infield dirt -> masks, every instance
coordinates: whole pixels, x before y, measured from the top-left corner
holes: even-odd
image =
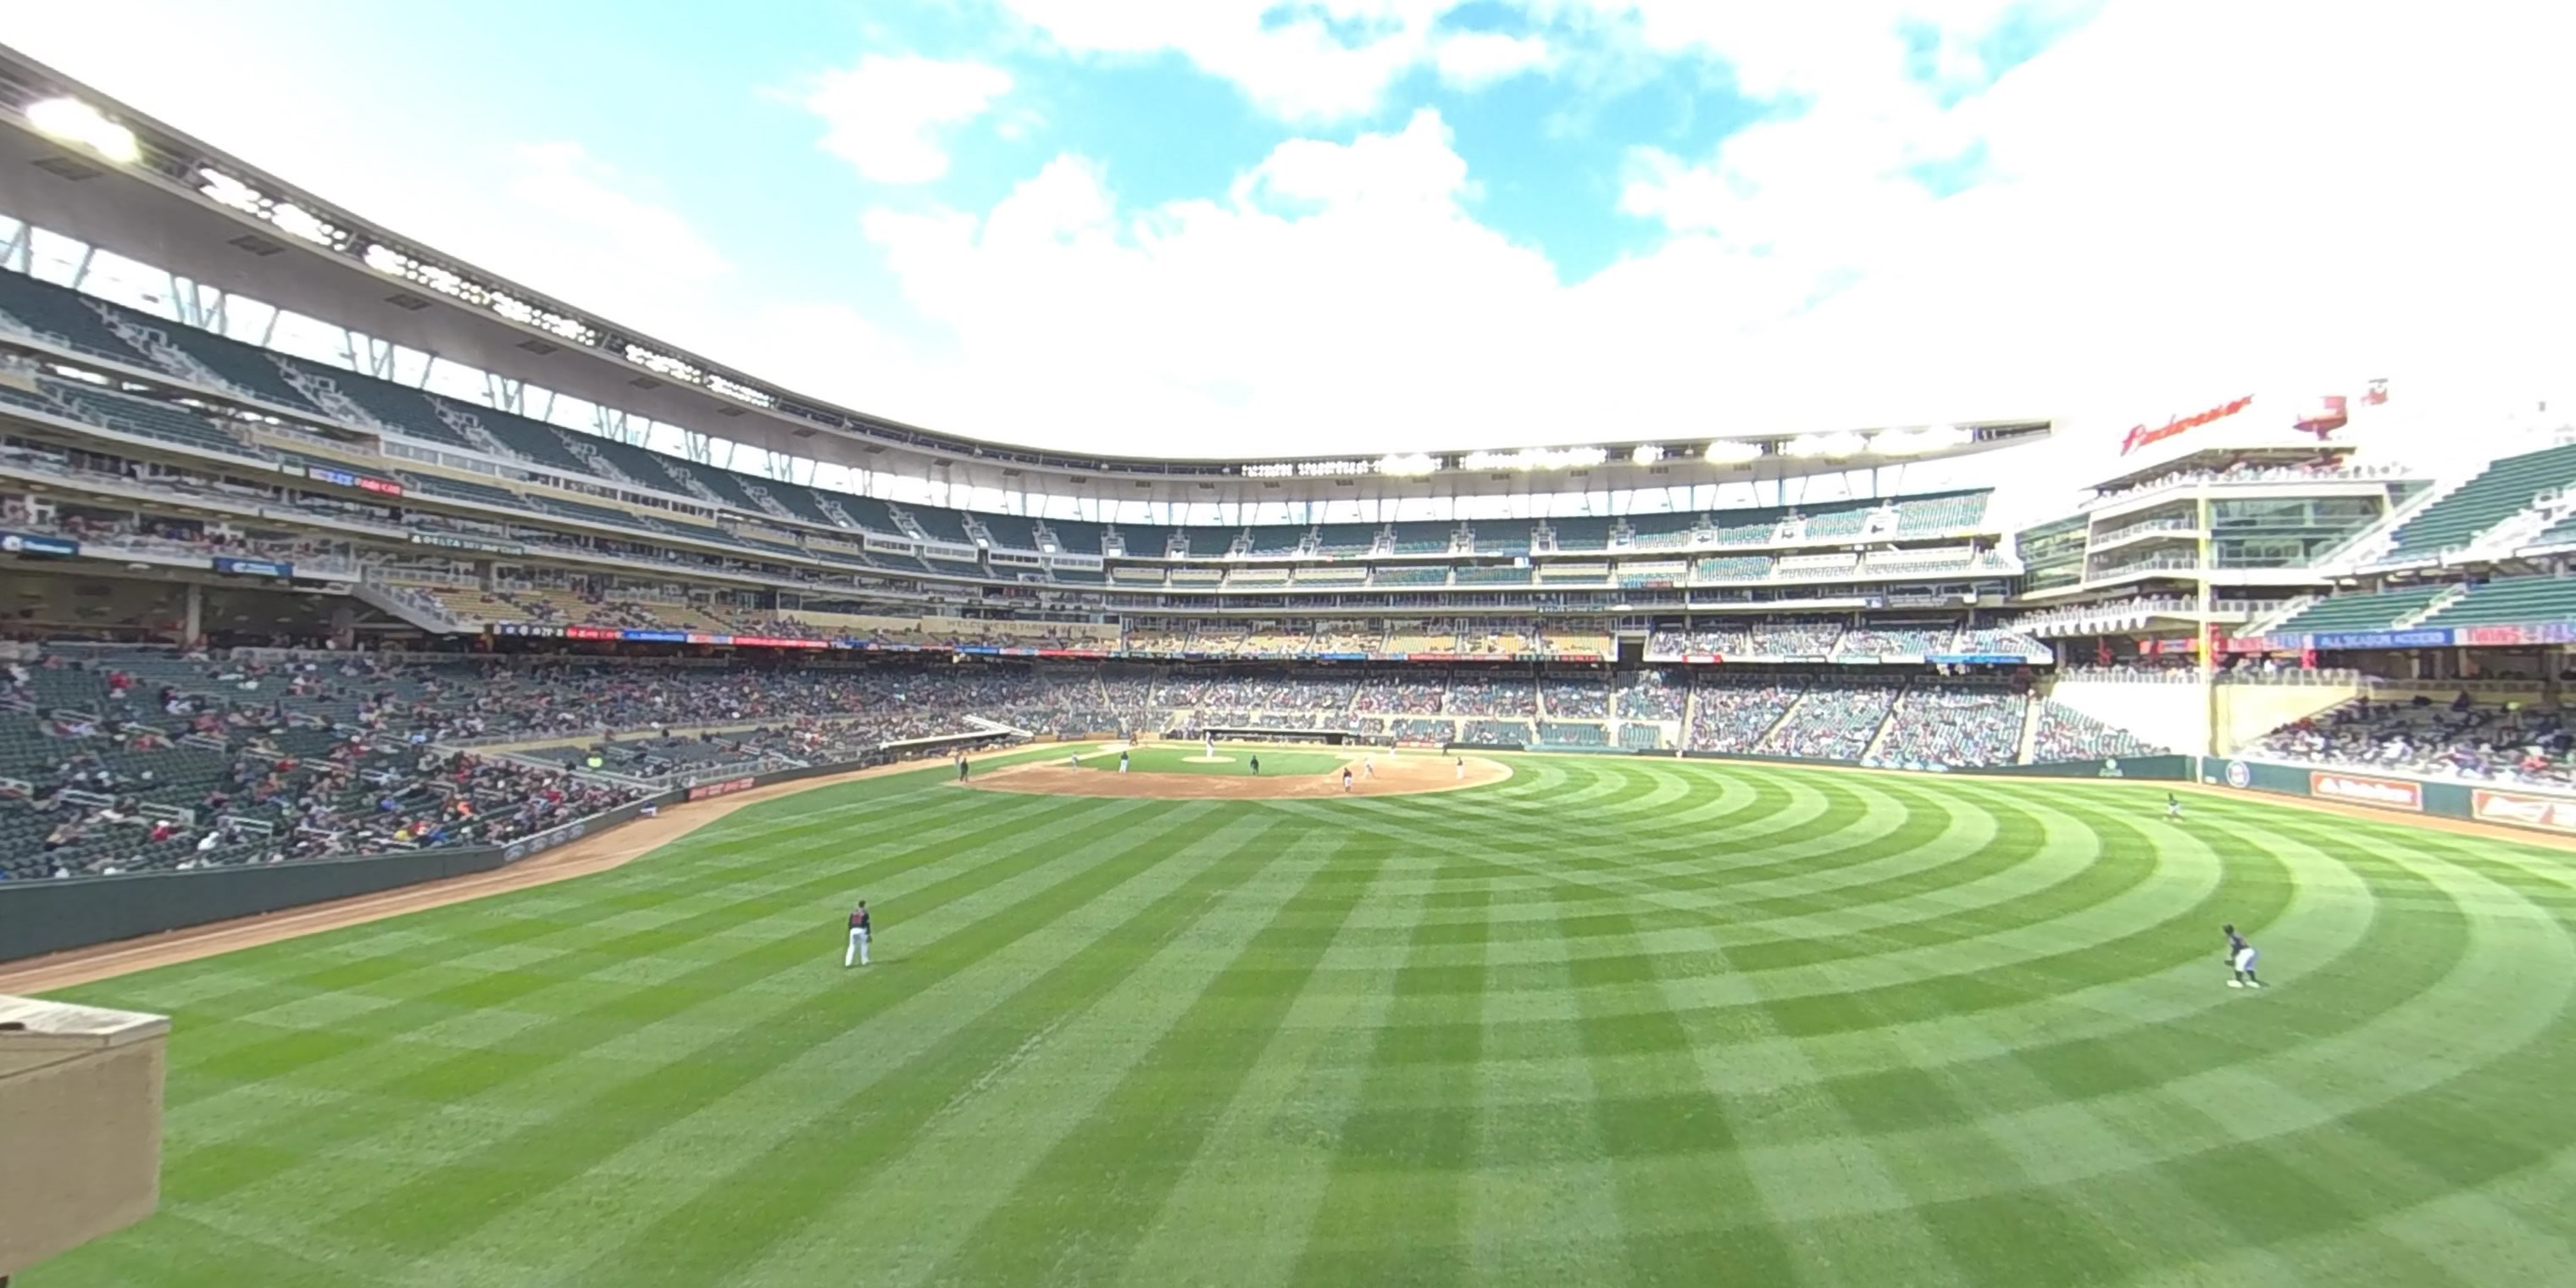
[[[1374,759],[1366,773],[1361,757],[1346,761],[1353,777],[1346,793],[1339,771],[1318,775],[1107,772],[1049,763],[1032,763],[1002,768],[957,785],[970,789],[1035,794],[1142,799],[1207,800],[1319,799],[1345,796],[1387,796],[1449,791],[1488,785],[1509,779],[1512,771],[1500,762],[1480,757],[1464,757],[1463,773],[1456,757],[1425,755]]]

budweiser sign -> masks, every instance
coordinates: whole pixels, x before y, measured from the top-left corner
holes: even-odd
[[[2532,796],[2478,789],[2473,794],[2473,816],[2480,821],[2543,829],[2576,834],[2576,800]]]
[[[2162,426],[2152,428],[2144,424],[2136,425],[2125,435],[2121,451],[2124,456],[2140,448],[2239,413],[2247,408],[2254,399],[2249,395],[2196,414],[2171,420]]]
[[[2322,771],[2311,771],[2311,794],[2320,798],[2347,801],[2379,807],[2420,812],[2423,807],[2421,785],[2413,782]]]
[[[755,780],[749,776],[715,782],[692,785],[687,790],[687,800],[695,801],[727,795],[746,790],[755,785]]]

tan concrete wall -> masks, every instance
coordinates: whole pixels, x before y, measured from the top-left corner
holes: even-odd
[[[53,1256],[146,1218],[157,1208],[167,1035],[89,1050],[25,1049],[44,1045],[0,1033],[0,1215],[0,1277],[20,1273]]]
[[[2273,730],[2337,706],[2360,695],[2358,684],[2336,685],[2218,685],[2218,755],[2231,755]]]
[[[2127,729],[2148,741],[2186,754],[2204,754],[2210,727],[2205,691],[2197,684],[2072,680],[2060,680],[2047,695],[2069,708],[2116,727]]]

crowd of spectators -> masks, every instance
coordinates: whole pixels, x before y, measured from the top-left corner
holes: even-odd
[[[1902,766],[1983,766],[2016,763],[2028,714],[2028,691],[2010,684],[1917,680],[1898,702],[1873,757],[1878,763]]]
[[[1649,634],[1649,657],[1713,656],[1723,658],[1777,657],[1782,658],[1824,658],[1835,652],[1849,628],[1844,622],[1824,619],[1787,619],[1772,621],[1747,621],[1739,623],[1701,622],[1689,628],[1657,630]],[[1928,652],[1928,648],[1882,650],[1845,646],[1845,652]]]
[[[1532,679],[1490,677],[1477,671],[1452,671],[1443,712],[1449,715],[1487,717],[1528,717],[1537,715],[1537,686]]]
[[[2161,754],[2168,750],[2155,746],[2127,730],[2102,721],[2051,699],[2042,701],[2034,735],[2031,758],[2034,764],[2110,758],[2125,758]]]
[[[1863,755],[1886,719],[1902,687],[1901,683],[1858,678],[1826,677],[1813,680],[1798,701],[1756,748],[1764,754],[1827,760],[1857,760]]]
[[[318,668],[253,669],[166,654],[75,658],[49,654],[5,664],[10,710],[0,717],[0,874],[15,878],[79,876],[374,854],[439,846],[506,843],[636,800],[643,788],[495,758],[453,753],[353,723],[330,723],[311,709],[334,704]]]
[[[1597,678],[1546,677],[1540,682],[1546,716],[1561,719],[1605,719],[1610,715],[1612,700],[1611,690],[1605,681]]]
[[[1806,688],[1801,677],[1715,675],[1703,677],[1697,688],[1687,746],[1693,750],[1751,753]]]
[[[1439,712],[1447,686],[1447,676],[1439,673],[1382,672],[1364,678],[1354,693],[1351,711],[1361,714],[1398,714]]]
[[[1836,645],[1836,652],[1847,656],[1868,657],[1901,655],[1917,657],[1946,650],[1953,632],[1949,628],[1891,626],[1887,627],[1852,627],[1843,633]]]
[[[2464,691],[2446,704],[2424,694],[2390,702],[2361,698],[2274,731],[2258,742],[2253,755],[2318,765],[2365,768],[2422,777],[2554,787],[2576,786],[2576,730],[2571,730],[2561,709],[2516,701],[2483,704]]]
[[[1688,696],[1687,679],[1675,683],[1663,670],[1644,670],[1628,674],[1617,692],[1617,714],[1624,720],[1675,721],[1683,720]]]

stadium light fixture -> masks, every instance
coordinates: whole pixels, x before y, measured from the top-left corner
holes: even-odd
[[[1919,455],[1967,445],[1971,438],[1968,432],[1953,426],[1933,426],[1917,429],[1899,429],[1882,431],[1870,437],[1868,444],[1871,453],[1887,456]]]
[[[1469,453],[1460,460],[1462,467],[1471,470],[1505,470],[1530,471],[1543,469],[1582,468],[1603,464],[1608,458],[1608,451],[1600,447],[1557,448],[1531,448],[1514,451],[1482,451]]]
[[[1402,477],[1417,477],[1430,475],[1438,470],[1438,462],[1434,457],[1423,453],[1390,454],[1377,461],[1377,471],[1381,476]]]
[[[1724,465],[1749,463],[1758,459],[1762,454],[1761,446],[1757,442],[1733,439],[1720,439],[1708,443],[1703,453],[1704,458],[1711,463]]]
[[[1631,461],[1638,466],[1649,466],[1659,463],[1665,458],[1666,452],[1662,446],[1648,444],[1635,447],[1631,454]]]
[[[1785,449],[1786,454],[1793,457],[1839,459],[1859,454],[1867,448],[1868,442],[1858,433],[1846,431],[1837,433],[1804,435],[1788,443]]]
[[[141,157],[140,145],[131,130],[108,119],[94,107],[75,98],[57,97],[34,102],[24,109],[25,118],[36,130],[57,139],[78,144],[116,164],[131,164]]]

